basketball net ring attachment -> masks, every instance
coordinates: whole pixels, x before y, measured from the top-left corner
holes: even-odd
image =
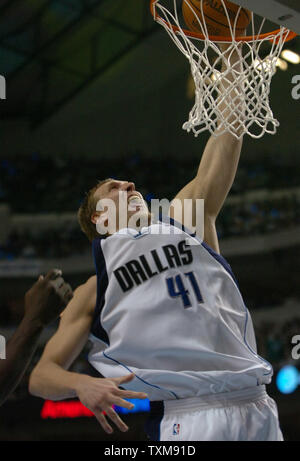
[[[229,131],[239,140],[245,133],[254,138],[261,138],[266,133],[275,134],[280,123],[274,117],[269,103],[270,87],[272,78],[276,71],[276,64],[285,43],[298,35],[282,26],[278,29],[267,33],[262,33],[266,19],[257,17],[251,12],[251,20],[247,30],[251,29],[251,35],[239,36],[235,34],[236,26],[242,7],[237,11],[235,21],[232,25],[225,3],[221,0],[227,17],[230,35],[226,37],[209,35],[204,18],[203,6],[201,1],[202,22],[186,0],[150,0],[150,9],[155,21],[162,25],[176,45],[189,61],[195,86],[195,103],[189,115],[189,120],[183,124],[183,130],[192,131],[196,136],[207,130],[216,137]],[[180,10],[183,1],[195,17],[202,32],[197,33],[186,29]],[[230,57],[233,53],[238,56],[238,61],[231,67]],[[225,59],[227,69],[221,73],[217,69]],[[228,43],[228,49],[223,51],[218,47],[217,43]],[[265,57],[266,43],[270,49]],[[226,78],[231,75],[230,79]]]

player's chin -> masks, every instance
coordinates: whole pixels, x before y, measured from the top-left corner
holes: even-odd
[[[150,225],[151,221],[151,215],[148,209],[143,208],[135,211],[129,211],[128,214],[128,225],[134,225],[134,227],[140,227],[138,228],[144,227]]]

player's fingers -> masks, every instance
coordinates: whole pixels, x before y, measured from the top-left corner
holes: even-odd
[[[113,401],[113,405],[117,405],[117,406],[126,408],[130,410],[134,408],[134,404],[123,399],[119,397],[114,397]]]
[[[129,428],[128,427],[122,420],[115,411],[113,408],[106,410],[106,414],[122,432],[124,432],[128,431]]]
[[[62,275],[62,271],[59,269],[51,269],[47,274],[45,277],[45,281],[54,280]]]
[[[144,399],[148,398],[148,395],[146,393],[133,391],[119,390],[117,394],[118,395],[123,398],[132,399]]]
[[[66,283],[62,277],[58,277],[57,279],[49,282],[51,286],[55,289],[56,294],[62,299],[65,304],[67,304],[73,296],[72,291],[72,289],[70,285]]]
[[[101,410],[97,410],[93,412],[96,418],[106,433],[110,434],[113,433],[113,430],[109,423],[107,421],[105,416],[102,412]]]
[[[52,280],[49,281],[49,282],[56,290],[56,291],[60,293],[60,294],[65,291],[65,287],[66,283],[62,277],[60,276],[59,275],[56,279]]]
[[[110,379],[115,382],[118,386],[124,383],[125,383],[129,382],[133,380],[135,376],[134,373],[132,373],[130,374],[125,376],[113,378]]]
[[[72,289],[70,285],[64,282],[62,286],[60,288],[56,289],[56,292],[62,297],[65,302],[69,302],[72,297],[73,297],[73,293]]]
[[[73,297],[73,294],[68,292],[69,293],[66,293],[63,299],[63,302],[64,306],[62,307],[66,307],[69,303]]]
[[[69,302],[73,297],[73,292],[71,287],[68,283],[66,286],[66,290],[63,296],[65,303],[68,304]]]

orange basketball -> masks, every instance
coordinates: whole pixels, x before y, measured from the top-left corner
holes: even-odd
[[[191,31],[203,33],[197,17],[203,25],[203,16],[206,24],[209,35],[222,36],[226,37],[230,36],[230,25],[221,0],[183,0],[182,5],[183,16],[187,26]],[[245,8],[241,8],[237,21],[236,16],[240,7],[230,1],[224,0],[230,20],[231,26],[233,27],[236,21],[236,27],[235,35],[242,35],[249,24],[251,20],[251,12]],[[203,15],[202,14],[201,4],[203,4]]]

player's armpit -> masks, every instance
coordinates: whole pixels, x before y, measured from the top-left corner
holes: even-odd
[[[198,237],[203,239],[203,241],[213,249],[216,253],[220,253],[219,245],[218,240],[214,216],[204,212],[204,221],[200,227],[198,222],[196,226],[196,221],[185,214],[185,216],[181,215],[185,198],[182,198],[182,205],[177,208],[178,213],[176,213],[176,209],[179,202],[176,200],[181,200],[179,193],[178,196],[172,202],[169,210],[168,215],[185,226],[187,231],[193,231],[193,233],[195,229],[203,228],[203,235],[198,235]],[[190,182],[183,190],[183,194],[187,192],[189,188],[192,191],[193,186]],[[196,216],[195,205],[193,205],[193,218]],[[192,221],[193,228],[191,229],[187,223],[191,223]]]
[[[212,248],[216,253],[220,254],[220,251],[218,239],[215,222],[215,219],[209,216],[208,215],[205,219],[204,226],[204,242]]]

